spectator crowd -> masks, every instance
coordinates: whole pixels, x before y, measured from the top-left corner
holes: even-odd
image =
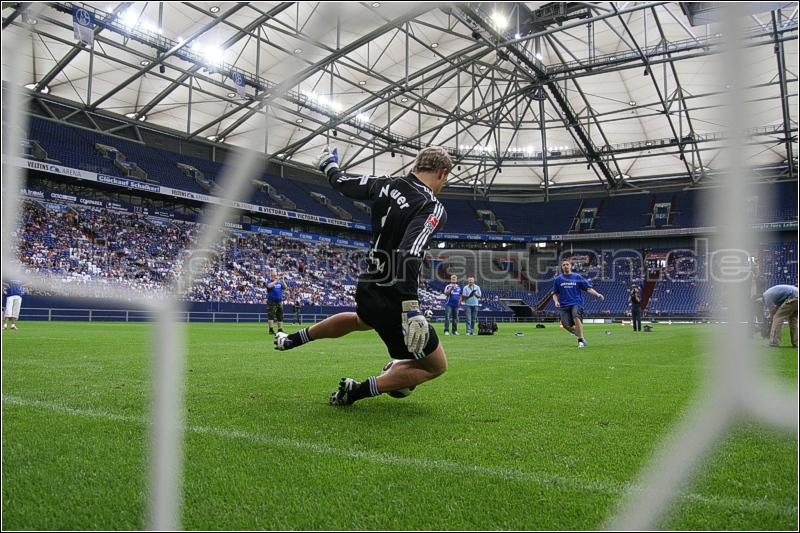
[[[215,249],[209,252],[195,250],[198,235],[206,228],[201,224],[171,221],[155,221],[143,216],[90,207],[72,206],[64,210],[46,209],[38,203],[25,202],[22,225],[16,236],[19,243],[19,258],[27,271],[40,275],[58,284],[60,293],[73,296],[100,297],[113,295],[110,288],[121,289],[142,298],[159,298],[172,294],[174,281],[186,269],[191,269],[195,280],[180,296],[185,300],[259,304],[266,304],[269,270],[278,269],[289,289],[283,298],[288,303],[299,301],[301,305],[334,306],[354,306],[355,283],[364,263],[364,250],[323,243],[314,243],[263,234],[239,234],[223,229]]]
[[[177,277],[185,273],[192,274],[192,282],[177,296],[186,300],[266,305],[270,270],[277,269],[285,283],[284,304],[307,306],[353,306],[357,279],[365,264],[365,249],[256,233],[236,232],[223,228],[213,250],[196,250],[198,237],[207,229],[201,224],[168,220],[86,206],[45,206],[37,202],[24,201],[22,222],[14,236],[18,244],[18,258],[26,271],[40,275],[59,288],[58,294],[87,297],[118,296],[120,290],[138,298],[163,298],[174,294]],[[586,277],[607,297],[603,303],[589,298],[586,310],[593,314],[625,313],[630,305],[628,296],[632,287],[641,287],[657,273],[645,314],[706,314],[719,310],[708,253],[695,255],[693,250],[648,249],[581,254],[573,269]],[[797,280],[797,243],[763,244],[756,257],[769,286],[779,283],[794,284]],[[500,297],[516,297],[535,307],[549,294],[555,269],[538,282],[538,290],[521,292],[484,291],[482,310],[501,310]],[[420,285],[420,303],[424,309],[443,310],[442,282],[423,278]],[[539,311],[545,315],[554,313],[549,304]],[[650,257],[662,257],[656,263]]]

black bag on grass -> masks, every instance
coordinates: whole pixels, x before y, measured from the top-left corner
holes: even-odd
[[[493,335],[498,329],[497,324],[493,321],[487,321],[483,322],[479,322],[478,327],[478,335]]]

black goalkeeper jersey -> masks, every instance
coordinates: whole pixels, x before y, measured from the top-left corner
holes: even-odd
[[[372,212],[372,236],[371,245],[367,258],[367,269],[359,277],[360,282],[374,283],[381,287],[394,287],[401,300],[418,300],[418,288],[422,262],[429,240],[446,223],[446,212],[432,190],[411,173],[403,177],[375,176],[348,177],[340,168],[329,169],[328,176],[330,184],[343,195],[353,199],[370,201]]]

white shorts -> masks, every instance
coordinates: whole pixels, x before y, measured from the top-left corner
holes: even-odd
[[[22,298],[21,296],[8,296],[6,301],[5,316],[7,318],[11,318],[18,319],[20,311],[21,306]]]

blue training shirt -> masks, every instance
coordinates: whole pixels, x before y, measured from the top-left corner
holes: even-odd
[[[268,288],[268,301],[273,301],[282,302],[283,298],[282,297],[282,283],[280,280],[276,280],[272,288]]]
[[[22,286],[22,282],[19,280],[9,280],[9,287],[7,291],[7,296],[23,296]]]
[[[572,273],[568,275],[562,274],[556,277],[552,291],[554,294],[558,295],[561,307],[565,307],[577,305],[582,307],[584,302],[581,290],[585,291],[592,287],[591,283],[580,274]]]

